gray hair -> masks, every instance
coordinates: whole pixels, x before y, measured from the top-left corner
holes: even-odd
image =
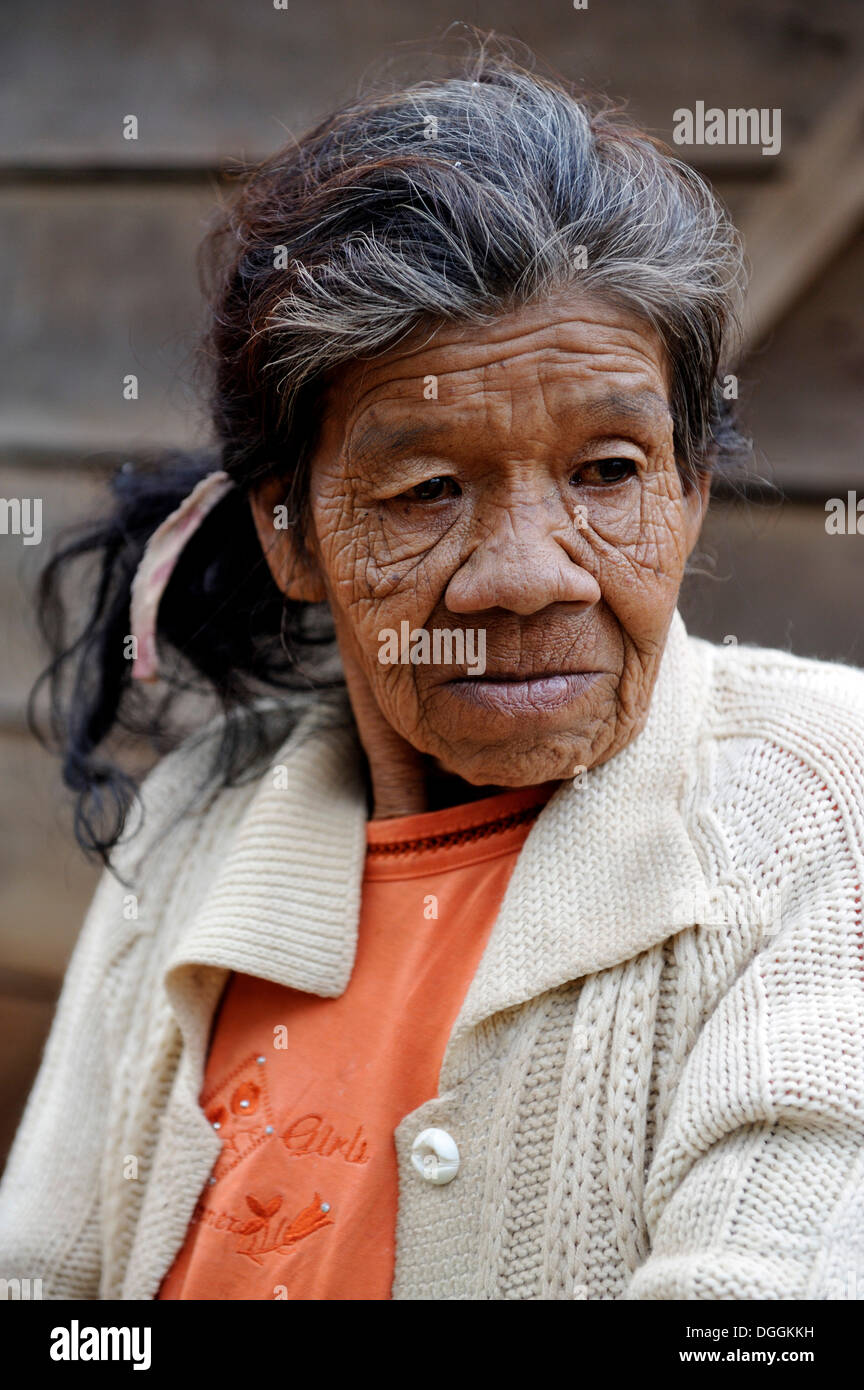
[[[273,397],[265,410],[217,412],[226,446],[226,466],[247,479],[261,470],[263,448],[273,468],[273,437],[253,443],[249,432],[269,418],[271,429],[290,439],[299,422],[307,440],[312,419],[301,403],[339,365],[384,352],[424,324],[489,323],[507,311],[572,286],[633,311],[657,331],[670,360],[676,456],[688,482],[735,453],[741,442],[718,375],[729,354],[743,278],[741,242],[722,204],[699,174],[612,108],[529,70],[484,43],[457,75],[356,100],[257,170],[228,225],[241,250],[230,274],[221,314],[222,404],[230,396],[236,367]],[[292,453],[298,461],[307,450],[295,439]]]

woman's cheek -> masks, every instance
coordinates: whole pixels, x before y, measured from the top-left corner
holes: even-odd
[[[367,524],[358,530],[352,549],[352,571],[348,580],[355,600],[371,600],[401,607],[401,616],[421,626],[440,601],[451,573],[458,566],[460,553],[458,538],[453,530],[414,527],[408,535],[404,529]]]
[[[574,520],[577,530],[598,548],[611,548],[624,549],[638,544],[643,533],[644,504],[643,485],[638,478],[633,478],[622,488],[607,492],[586,490],[577,496]]]
[[[682,500],[663,485],[663,479],[650,478],[637,489],[625,504],[604,510],[600,516],[592,519],[594,532],[602,541],[608,552],[614,552],[639,583],[650,584],[666,577],[681,576],[685,520]]]
[[[382,574],[394,566],[423,562],[437,549],[451,541],[456,525],[456,518],[449,512],[418,508],[404,511],[383,506],[374,517],[374,526],[370,527],[368,539],[369,550]]]

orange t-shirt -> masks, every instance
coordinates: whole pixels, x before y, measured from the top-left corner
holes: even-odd
[[[326,998],[243,974],[231,975],[216,1020],[199,1101],[224,1141],[224,1147],[193,1214],[186,1240],[156,1295],[161,1299],[378,1300],[391,1298],[399,1181],[393,1131],[404,1117],[436,1094],[443,1052],[499,910],[512,868],[534,820],[557,784],[549,783],[448,809],[369,823],[356,959],[348,987],[340,997]]]

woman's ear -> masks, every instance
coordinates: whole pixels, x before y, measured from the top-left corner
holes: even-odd
[[[315,557],[306,548],[305,539],[294,526],[279,524],[285,515],[285,482],[277,477],[267,477],[250,490],[249,499],[257,534],[270,571],[277,586],[286,598],[312,603],[325,601],[326,589]]]

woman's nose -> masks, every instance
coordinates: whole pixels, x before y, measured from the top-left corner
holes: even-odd
[[[546,513],[538,517],[536,507],[508,510],[493,528],[487,530],[458,571],[452,576],[445,593],[445,605],[451,612],[465,614],[499,608],[527,617],[554,603],[580,604],[584,609],[599,601],[601,592],[596,579],[574,559],[565,527],[575,523],[554,522]]]

